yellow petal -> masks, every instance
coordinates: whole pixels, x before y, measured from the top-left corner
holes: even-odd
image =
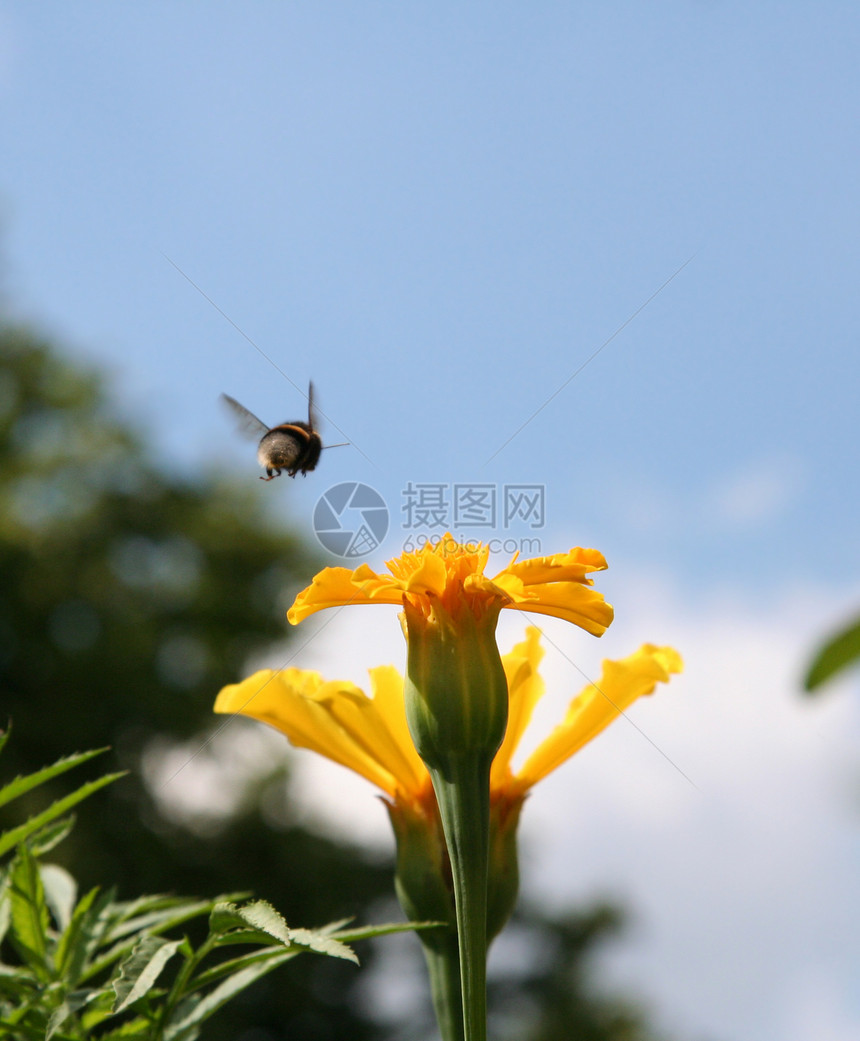
[[[669,682],[670,674],[681,672],[683,665],[680,655],[672,648],[645,644],[637,652],[619,661],[604,661],[600,681],[586,688],[572,701],[564,720],[535,750],[516,774],[516,787],[521,790],[531,787],[571,756],[600,732],[641,695],[652,694],[658,682]]]
[[[323,683],[319,674],[296,669],[288,669],[283,671],[261,670],[239,684],[226,687],[219,693],[214,710],[220,713],[239,713],[269,724],[286,735],[294,746],[308,748],[353,770],[393,797],[398,789],[397,762],[388,763],[368,749],[373,746],[367,735],[375,725],[384,727],[384,722],[363,719],[356,734],[352,733],[332,715],[330,706],[343,699],[354,703],[360,698],[369,701],[358,688],[348,683]],[[380,739],[380,747],[385,745],[384,739]]]
[[[375,668],[372,673],[374,697],[369,698],[357,688],[340,683],[325,685],[317,694],[317,700],[326,707],[331,716],[350,737],[355,746],[361,749],[372,760],[380,764],[394,779],[399,790],[405,794],[416,794],[429,774],[414,749],[406,721],[403,693],[403,679],[392,666]]]
[[[522,561],[515,560],[494,578],[493,582],[507,593],[514,605],[525,611],[557,617],[577,625],[594,635],[601,636],[613,620],[614,611],[601,594],[592,588],[593,580],[587,576],[592,572],[606,569],[607,565],[602,554],[592,549],[574,548],[565,553]]]
[[[329,607],[374,603],[402,604],[405,594],[418,601],[430,595],[454,615],[460,606],[479,612],[490,604],[500,607],[518,607],[526,611],[563,618],[595,635],[601,636],[613,619],[613,610],[592,587],[593,581],[587,575],[607,568],[605,558],[595,549],[574,548],[565,553],[521,561],[515,559],[492,580],[484,575],[490,547],[480,544],[460,544],[448,533],[435,542],[387,562],[388,575],[379,575],[365,564],[354,571],[343,568],[326,568],[315,577],[311,586],[300,593],[288,613],[288,620],[295,625],[314,612]]]
[[[339,567],[325,568],[314,577],[311,585],[299,593],[287,616],[291,624],[297,624],[313,613],[326,608],[351,604],[384,603],[401,604],[402,594],[389,577],[378,575],[364,564],[354,572],[347,568]]]
[[[404,591],[415,594],[420,594],[429,592],[439,596],[445,591],[448,574],[445,562],[442,558],[433,553],[426,552],[422,554],[415,568],[404,581],[403,585]]]
[[[530,626],[526,631],[526,639],[515,646],[511,652],[501,656],[508,682],[509,698],[508,724],[504,740],[493,761],[490,782],[491,791],[500,788],[509,777],[511,759],[530,720],[534,706],[544,693],[544,683],[537,670],[545,653],[540,645],[540,630]]]
[[[543,584],[561,581],[573,581],[591,584],[592,580],[586,577],[590,572],[606,570],[608,566],[603,555],[597,550],[579,547],[574,547],[567,552],[520,561],[515,559],[504,571],[520,578],[525,585]]]
[[[373,703],[381,717],[385,719],[392,738],[400,751],[409,764],[410,769],[414,776],[419,779],[418,787],[429,781],[429,775],[425,766],[415,749],[407,723],[404,698],[404,679],[395,667],[389,665],[369,669]]]
[[[614,615],[613,609],[596,590],[576,582],[558,582],[544,585],[524,586],[516,575],[499,575],[493,581],[503,588],[515,606],[523,611],[556,617],[570,622],[597,636],[601,636],[612,622]]]

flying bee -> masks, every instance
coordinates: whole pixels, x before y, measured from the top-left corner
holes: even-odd
[[[308,422],[300,420],[286,422],[271,428],[230,396],[222,393],[221,398],[238,420],[240,433],[250,438],[259,439],[257,454],[258,463],[266,470],[266,476],[260,480],[269,481],[280,475],[284,469],[291,478],[301,471],[303,476],[317,466],[323,447],[339,447],[335,446],[323,446],[316,428],[316,416],[314,406],[314,389],[311,381],[308,393]]]

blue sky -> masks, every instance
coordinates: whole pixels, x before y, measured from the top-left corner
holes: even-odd
[[[253,448],[237,441],[216,404],[223,390],[272,423],[302,416],[308,379],[318,386],[326,441],[349,439],[355,447],[332,450],[309,478],[261,485],[276,512],[309,531],[316,498],[332,484],[361,480],[380,490],[394,514],[389,538],[371,563],[399,551],[399,512],[406,483],[537,483],[546,486],[545,552],[580,544],[599,546],[613,566],[602,585],[634,638],[687,640],[703,652],[685,679],[692,700],[710,683],[705,634],[736,618],[784,640],[758,644],[782,655],[773,703],[793,713],[803,648],[860,600],[857,484],[858,164],[860,12],[850,3],[739,4],[702,0],[661,4],[371,3],[3,4],[0,8],[1,199],[7,296],[17,310],[61,337],[76,356],[106,364],[115,374],[117,408],[152,429],[166,464],[183,468],[227,462],[258,490]],[[846,997],[854,951],[843,950],[844,988],[835,987],[831,1036],[860,1012]],[[726,1037],[725,997],[708,1013],[706,997],[682,1024]],[[739,1004],[731,1037],[766,1039],[767,1026]],[[167,256],[257,345],[257,350],[166,260]],[[758,653],[734,627],[731,654]],[[849,815],[828,835],[838,846],[853,825]],[[659,618],[669,631],[645,634]]]

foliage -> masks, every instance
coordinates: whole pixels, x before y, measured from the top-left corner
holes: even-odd
[[[79,898],[77,883],[68,871],[41,858],[70,833],[72,819],[61,814],[122,775],[113,774],[83,785],[38,815],[0,835],[0,852],[15,848],[14,856],[0,868],[0,942],[11,957],[0,964],[0,1031],[10,1039],[56,1038],[65,1041],[137,1039],[141,1041],[190,1041],[199,1036],[201,1025],[238,994],[276,968],[306,952],[358,962],[345,940],[363,939],[406,926],[382,926],[344,932],[341,922],[318,930],[290,928],[280,914],[264,900],[237,904],[230,895],[204,901],[161,895],[118,901],[114,891],[94,887]],[[98,754],[91,752],[65,758],[50,767],[18,778],[0,789],[0,805],[11,802]],[[206,916],[209,932],[196,946],[186,934],[166,938],[186,923]],[[244,950],[221,958],[212,957],[238,945]],[[0,734],[0,752],[7,739]]]
[[[829,638],[816,653],[805,677],[804,685],[807,692],[815,692],[827,680],[854,664],[860,661],[860,617]]]

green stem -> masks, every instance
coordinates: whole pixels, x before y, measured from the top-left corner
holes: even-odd
[[[469,753],[461,756],[448,756],[444,765],[431,771],[450,859],[454,889],[457,925],[465,1041],[486,1041],[487,1019],[486,986],[488,856],[489,834],[489,774],[492,757]]]
[[[153,1037],[155,1041],[160,1041],[175,1009],[186,993],[186,986],[200,964],[210,952],[215,948],[217,937],[211,934],[196,951],[191,948],[170,990],[163,1001],[154,1029]],[[189,944],[186,937],[184,947]]]
[[[460,975],[460,964],[457,933],[453,928],[444,932],[419,934],[422,942],[430,980],[434,1009],[439,1027],[442,1041],[464,1041],[464,1022]]]

